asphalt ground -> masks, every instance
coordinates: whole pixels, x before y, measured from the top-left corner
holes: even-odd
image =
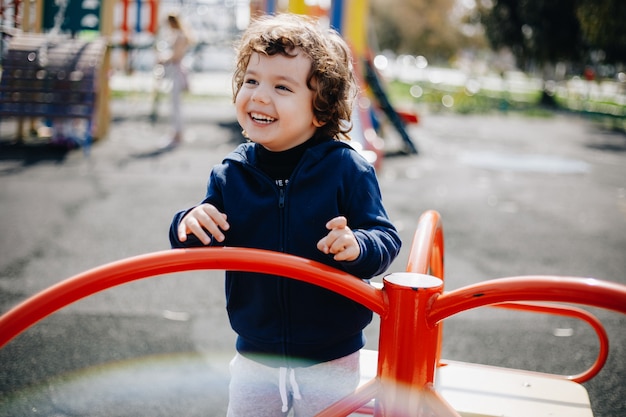
[[[626,284],[626,135],[611,132],[580,116],[559,113],[547,118],[528,118],[518,114],[461,115],[420,110],[420,124],[410,127],[419,155],[385,157],[378,174],[386,206],[404,241],[403,253],[388,272],[403,271],[418,217],[426,210],[435,209],[442,215],[445,238],[446,289],[451,290],[488,279],[524,275],[554,275],[591,277]],[[175,211],[195,204],[203,197],[209,169],[241,140],[229,99],[185,98],[186,143],[167,153],[159,149],[168,131],[167,103],[163,102],[158,120],[150,121],[150,102],[145,94],[129,94],[112,102],[112,124],[108,136],[94,144],[87,155],[82,149],[67,151],[31,141],[26,145],[13,144],[14,121],[0,120],[0,231],[0,312],[4,312],[27,297],[59,281],[96,266],[135,255],[168,249],[168,226]],[[84,299],[43,320],[0,350],[0,416],[217,416],[225,413],[228,360],[232,357],[234,338],[225,316],[221,270],[168,275],[135,282]],[[443,358],[564,374],[581,372],[594,362],[599,344],[586,324],[560,317],[482,309],[450,318],[444,325]],[[626,316],[600,309],[589,309],[603,321],[612,343],[608,363],[598,376],[586,384],[596,417],[623,417],[626,413]],[[368,348],[377,349],[377,323],[368,328]],[[390,153],[397,147],[397,138],[389,131],[386,138]]]

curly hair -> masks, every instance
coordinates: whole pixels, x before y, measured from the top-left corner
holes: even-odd
[[[313,19],[300,15],[281,14],[273,16],[263,16],[252,22],[241,38],[237,50],[236,65],[233,77],[233,102],[243,84],[245,73],[252,54],[256,53],[272,56],[278,54],[291,58],[301,52],[311,59],[311,66],[307,79],[307,87],[314,92],[313,111],[316,119],[324,125],[318,129],[323,133],[337,139],[342,136],[347,137],[347,133],[352,129],[351,116],[353,102],[356,95],[357,87],[352,64],[352,57],[348,46],[338,33],[331,29],[322,29]]]

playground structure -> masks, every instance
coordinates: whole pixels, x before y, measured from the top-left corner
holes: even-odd
[[[2,20],[2,37],[9,36],[8,49],[3,55],[0,88],[0,116],[18,118],[16,138],[19,142],[25,138],[25,120],[30,119],[30,132],[50,138],[67,146],[84,146],[87,151],[93,139],[103,137],[108,130],[110,116],[108,78],[110,59],[108,40],[112,27],[111,2],[103,2],[102,11],[99,2],[86,2],[87,7],[78,11],[72,10],[71,6],[78,5],[67,0],[57,2],[40,0],[1,0],[0,13]],[[7,21],[12,22],[13,26],[7,25]],[[38,127],[38,121],[44,125]]]
[[[41,117],[56,131],[63,123],[53,121],[79,119],[86,120],[88,134],[78,142],[88,145],[92,140],[106,135],[110,118],[108,76],[113,61],[120,57],[118,64],[128,72],[132,71],[133,62],[131,55],[136,51],[154,48],[158,36],[163,14],[175,4],[162,0],[122,0],[110,1],[96,0],[81,2],[74,0],[0,0],[0,20],[4,37],[10,38],[7,54],[2,63],[5,69],[0,87],[0,115],[15,117],[20,121],[16,136],[19,140],[25,136],[24,120],[31,118],[31,131],[35,131],[32,119]],[[372,64],[368,41],[369,1],[339,0],[331,1],[327,10],[319,5],[310,5],[303,0],[251,0],[249,6],[250,16],[268,13],[288,12],[310,15],[325,21],[343,35],[351,47],[355,58],[355,72],[359,80],[362,92],[358,99],[354,114],[354,127],[351,133],[354,145],[376,166],[380,166],[384,152],[381,116],[385,116],[399,136],[404,153],[417,153],[417,148],[408,134],[406,124],[417,122],[417,115],[396,110],[389,101],[380,78]],[[79,90],[73,84],[74,95],[65,95],[66,84],[54,81],[63,74],[73,72],[74,68],[47,69],[39,57],[41,51],[56,51],[60,61],[66,61],[68,65],[81,61],[75,56],[85,43],[99,43],[96,65],[91,67],[93,74],[91,83],[83,79]],[[217,36],[217,32],[229,32],[237,19],[235,9],[223,15],[223,20],[228,20],[231,28],[211,27],[210,32],[215,42],[225,43],[225,37],[238,35],[234,32]],[[190,7],[200,7],[194,2],[180,2],[180,10],[191,20],[198,20],[198,14]],[[41,70],[47,70],[47,83],[37,83],[37,74],[41,74]],[[57,48],[68,43],[75,44],[73,48]],[[35,54],[35,60],[24,60],[30,54]],[[77,114],[77,106],[82,107]]]
[[[26,137],[25,121],[30,120],[29,134],[48,137],[57,142],[88,148],[91,142],[106,135],[110,122],[109,99],[110,95],[108,79],[111,66],[111,52],[114,47],[122,49],[123,59],[127,62],[132,38],[148,36],[153,43],[158,30],[160,0],[116,0],[112,1],[96,0],[85,1],[69,0],[0,0],[0,21],[3,40],[8,39],[2,55],[2,81],[0,85],[0,116],[18,118],[16,138],[19,142]],[[36,122],[43,123],[43,129],[39,129]]]
[[[24,331],[47,316],[76,301],[109,288],[148,277],[186,271],[212,269],[260,272],[308,282],[336,292],[365,305],[381,317],[378,352],[362,351],[362,372],[366,379],[355,392],[317,415],[324,417],[349,415],[354,412],[379,416],[408,416],[471,417],[548,415],[566,417],[593,417],[588,395],[581,383],[594,377],[604,365],[608,352],[608,340],[601,324],[589,312],[566,304],[578,304],[602,308],[626,314],[626,286],[589,278],[546,276],[511,277],[486,281],[444,293],[444,243],[442,222],[437,211],[427,211],[420,217],[411,247],[405,272],[389,274],[379,286],[370,285],[348,274],[309,260],[279,253],[243,248],[203,248],[158,252],[126,259],[96,268],[59,283],[29,298],[0,317],[0,349]],[[469,310],[486,306],[561,315],[583,320],[595,330],[600,342],[598,358],[589,369],[577,375],[564,376],[443,360],[440,356],[442,342],[442,326],[445,319]]]

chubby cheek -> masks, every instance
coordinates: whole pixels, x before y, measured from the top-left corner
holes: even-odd
[[[247,113],[245,109],[245,103],[246,101],[240,91],[235,98],[235,103],[236,116],[239,123],[240,124],[244,124],[247,120]]]

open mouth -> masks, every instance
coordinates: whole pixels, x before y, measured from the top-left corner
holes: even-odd
[[[252,120],[258,123],[265,124],[269,124],[275,121],[276,119],[272,117],[263,114],[257,113],[249,113],[250,116]]]

